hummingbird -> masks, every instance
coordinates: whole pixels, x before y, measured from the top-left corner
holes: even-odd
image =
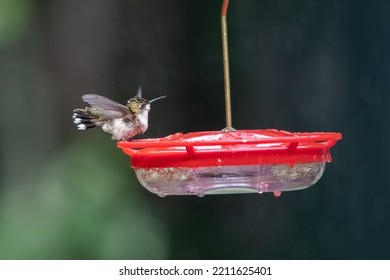
[[[165,98],[167,96],[162,96],[148,101],[142,97],[142,89],[140,86],[136,96],[128,100],[126,106],[102,96],[94,94],[87,94],[82,96],[82,100],[90,105],[92,107],[85,107],[85,109],[75,109],[72,116],[74,124],[76,124],[79,130],[84,130],[98,126],[101,126],[104,131],[112,135],[112,140],[121,140],[126,141],[137,135],[145,132],[148,127],[148,116],[152,102]]]

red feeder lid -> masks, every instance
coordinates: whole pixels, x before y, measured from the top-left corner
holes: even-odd
[[[274,164],[288,164],[318,162],[331,162],[330,148],[343,136],[339,133],[326,133],[322,132],[308,133],[293,133],[271,129],[266,130],[240,130],[231,132],[217,131],[195,132],[186,134],[178,133],[162,138],[118,142],[117,146],[132,158],[132,168],[178,167],[234,166],[241,165]]]

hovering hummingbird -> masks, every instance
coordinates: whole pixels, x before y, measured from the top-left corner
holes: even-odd
[[[166,97],[164,95],[149,101],[143,98],[142,97],[142,90],[140,86],[136,96],[128,100],[127,104],[123,105],[100,95],[92,94],[87,94],[82,96],[82,100],[90,105],[92,107],[85,107],[85,109],[75,109],[73,112],[73,121],[79,130],[85,130],[97,126],[101,126],[104,132],[112,134],[112,140],[128,140],[137,135],[145,132],[148,127],[148,116],[150,109],[151,103],[155,101]]]

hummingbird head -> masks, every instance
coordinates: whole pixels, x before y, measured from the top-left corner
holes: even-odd
[[[147,100],[137,95],[133,98],[132,98],[127,102],[127,106],[131,111],[133,114],[137,115],[142,111],[149,111],[150,109],[150,102]]]
[[[143,112],[149,112],[150,108],[150,104],[153,102],[166,97],[167,96],[161,96],[157,98],[153,99],[149,101],[143,98],[142,95],[142,89],[140,86],[138,89],[137,95],[133,98],[132,98],[127,102],[127,106],[131,111],[133,114],[137,115]]]

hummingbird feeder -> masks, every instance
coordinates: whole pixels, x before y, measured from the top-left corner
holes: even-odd
[[[162,138],[117,142],[118,147],[131,157],[131,166],[134,170],[139,181],[146,189],[163,197],[169,195],[193,195],[247,193],[254,192],[260,193],[267,192],[273,192],[275,196],[279,196],[281,192],[307,188],[317,182],[323,174],[327,162],[331,162],[330,148],[343,136],[339,133],[327,133],[323,132],[307,133],[293,133],[274,129],[260,130],[236,130],[232,127],[228,49],[226,15],[229,0],[223,0],[221,14],[224,78],[226,121],[226,128],[221,131],[213,131],[195,132],[184,134],[178,133]]]

